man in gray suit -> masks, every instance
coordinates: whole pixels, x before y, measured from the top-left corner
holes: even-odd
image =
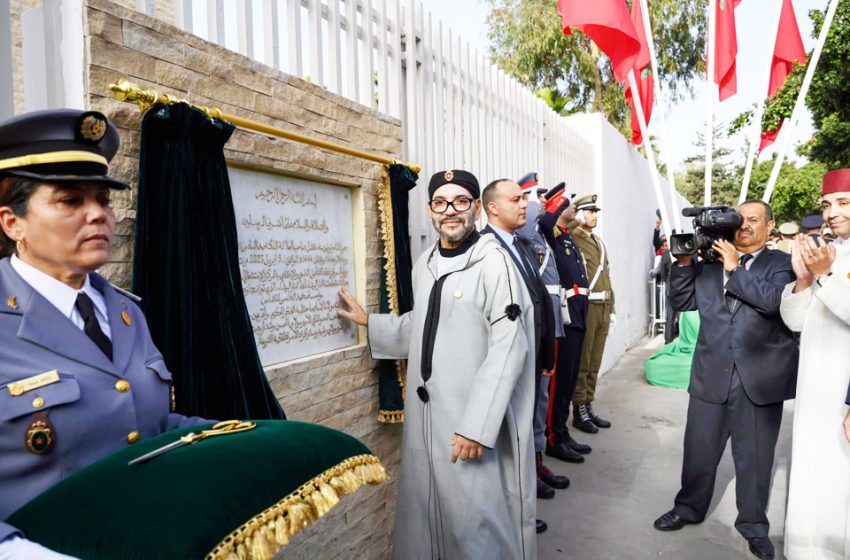
[[[732,243],[720,239],[713,247],[721,256],[719,261],[694,263],[692,257],[680,257],[670,274],[670,298],[675,311],[699,310],[701,322],[692,368],[689,389],[690,399],[686,425],[681,489],[675,500],[675,507],[655,521],[655,528],[664,531],[678,530],[688,524],[702,522],[708,511],[714,488],[717,467],[730,435],[735,466],[738,515],[735,526],[748,541],[750,550],[759,559],[773,559],[775,550],[768,536],[769,524],[766,516],[775,446],[778,437],[784,400],[794,398],[798,358],[798,348],[794,336],[781,319],[779,311],[783,288],[795,279],[789,254],[765,248],[774,224],[772,211],[766,203],[751,199],[738,208],[743,222]]]

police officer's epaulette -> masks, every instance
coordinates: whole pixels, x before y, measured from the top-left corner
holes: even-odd
[[[130,299],[138,305],[142,302],[142,298],[136,295],[113,284],[110,284],[117,292],[126,297]]]

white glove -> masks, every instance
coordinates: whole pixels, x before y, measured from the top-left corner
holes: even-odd
[[[617,319],[616,314],[612,313],[611,312],[609,319],[610,319],[608,333],[609,335],[613,333],[617,324]]]
[[[54,552],[38,544],[23,538],[15,536],[0,542],[0,560],[79,560],[69,556]]]
[[[578,210],[575,216],[575,218],[580,224],[585,225],[586,225],[586,219],[585,215],[584,210]]]

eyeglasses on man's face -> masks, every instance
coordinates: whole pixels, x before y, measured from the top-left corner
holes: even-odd
[[[449,201],[441,198],[432,199],[428,204],[432,212],[440,214],[445,213],[450,205],[456,212],[467,212],[471,207],[473,199],[465,197],[459,197]]]

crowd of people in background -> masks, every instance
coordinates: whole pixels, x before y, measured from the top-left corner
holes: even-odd
[[[429,183],[429,211],[440,240],[417,260],[413,272],[415,307],[406,316],[368,315],[347,290],[340,291],[345,306],[340,315],[368,328],[373,358],[408,359],[405,430],[395,546],[395,558],[536,558],[535,534],[548,528],[536,515],[535,499],[550,499],[571,482],[544,464],[544,457],[581,464],[592,448],[572,438],[567,423],[589,435],[612,425],[594,410],[599,369],[606,340],[617,320],[606,245],[595,232],[600,210],[595,194],[574,199],[562,183],[551,189],[541,187],[534,172],[517,181],[499,178],[481,190],[474,175],[461,169],[436,173]],[[793,558],[850,558],[850,412],[850,369],[842,350],[850,339],[850,170],[828,174],[823,185],[823,219],[802,221],[818,235],[802,235],[783,224],[771,244],[775,223],[769,204],[748,199],[737,210],[742,222],[732,238],[714,240],[711,259],[672,253],[658,219],[653,242],[657,254],[651,274],[666,281],[669,300],[668,340],[674,337],[676,312],[698,311],[701,323],[690,378],[681,485],[672,509],[654,521],[655,529],[672,532],[705,519],[712,499],[717,466],[730,437],[735,468],[738,515],[735,525],[757,559],[775,558],[766,511],[784,401],[798,397],[785,554]],[[825,382],[819,379],[821,367],[833,370]],[[488,219],[478,231],[482,208]]]

